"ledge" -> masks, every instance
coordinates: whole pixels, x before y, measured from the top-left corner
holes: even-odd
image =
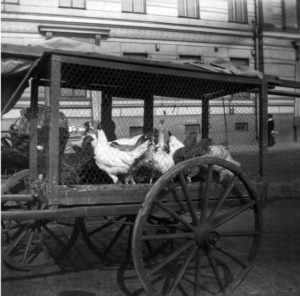
[[[90,26],[66,25],[63,26],[59,25],[49,25],[45,26],[41,24],[38,28],[40,33],[46,36],[46,39],[51,39],[54,33],[69,34],[73,36],[76,35],[83,35],[88,36],[86,35],[93,36],[95,39],[95,43],[96,45],[100,45],[100,40],[109,37],[110,29],[111,28],[103,27]]]

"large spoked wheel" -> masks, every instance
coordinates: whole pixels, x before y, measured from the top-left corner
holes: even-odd
[[[150,190],[137,216],[133,232],[132,252],[135,269],[144,288],[150,295],[227,295],[240,284],[252,266],[258,250],[262,228],[262,217],[260,201],[250,181],[240,169],[231,163],[217,158],[201,157],[180,163],[161,177]],[[165,246],[157,256],[148,257],[148,243]],[[156,225],[150,224],[148,219],[152,216],[164,217],[171,222],[157,226],[161,231],[157,231]]]
[[[5,264],[13,268],[21,270],[37,270],[51,266],[67,252],[74,244],[77,238],[79,232],[77,224],[73,221],[59,220],[55,221],[43,220],[36,220],[28,218],[27,220],[1,219],[1,227],[2,259]],[[13,175],[4,182],[1,189],[2,197],[6,194],[12,194],[17,197],[29,193],[29,170],[23,170]],[[25,200],[10,200],[1,203],[1,211],[15,211],[42,210],[44,206],[36,198]]]

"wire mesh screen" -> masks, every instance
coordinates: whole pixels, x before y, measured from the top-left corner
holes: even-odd
[[[254,86],[230,81],[201,79],[194,77],[184,77],[171,74],[161,74],[157,72],[143,72],[127,69],[90,66],[78,64],[62,63],[61,74],[61,84],[59,102],[61,116],[66,118],[66,126],[60,126],[60,148],[59,155],[50,157],[59,157],[59,183],[66,185],[82,184],[139,183],[151,183],[177,163],[188,158],[209,154],[211,156],[210,147],[222,145],[244,169],[254,176],[258,175],[257,97],[248,90]],[[208,102],[208,107],[203,106],[203,102]]]

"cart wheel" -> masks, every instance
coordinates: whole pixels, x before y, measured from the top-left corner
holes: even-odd
[[[108,217],[104,220],[99,220],[99,218],[78,218],[80,231],[84,240],[89,248],[101,259],[101,261],[107,265],[120,264],[126,264],[130,261],[132,231],[136,215],[123,215],[125,216],[113,217]]]
[[[72,221],[61,220],[57,221],[41,220],[34,220],[30,219],[20,221],[11,219],[1,220],[2,231],[1,232],[2,254],[3,262],[9,266],[21,270],[36,270],[48,267],[52,265],[74,245],[79,232],[77,224]],[[13,175],[4,182],[1,189],[1,194],[20,194],[29,193],[29,170],[23,170]],[[36,198],[29,201],[7,201],[1,203],[1,211],[19,210],[22,211],[36,209],[40,210],[42,205]]]
[[[262,230],[262,217],[260,201],[249,179],[240,169],[231,163],[221,159],[206,157],[200,157],[180,163],[160,177],[148,193],[144,202],[137,216],[133,231],[132,254],[135,268],[139,278],[145,290],[151,295],[227,295],[240,284],[249,271],[257,254]],[[148,242],[167,245],[159,255],[149,258],[147,247]],[[161,234],[149,222],[149,216],[163,216],[171,222],[160,226]],[[219,171],[226,176],[222,182],[218,176]],[[191,172],[193,176],[192,182],[187,182],[190,178]]]

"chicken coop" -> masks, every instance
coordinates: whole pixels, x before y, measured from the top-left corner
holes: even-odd
[[[14,268],[31,270],[45,267],[69,252],[80,232],[91,249],[107,264],[132,260],[142,287],[151,295],[226,295],[240,284],[252,266],[259,247],[262,227],[261,185],[264,174],[264,162],[267,144],[267,90],[277,83],[276,79],[256,73],[235,73],[218,64],[190,63],[146,60],[113,56],[100,53],[35,48],[7,46],[2,49],[2,59],[24,58],[31,62],[11,93],[3,109],[4,114],[18,99],[30,80],[31,101],[29,111],[29,167],[11,176],[2,184],[2,257],[5,263]],[[42,105],[48,108],[42,125],[39,111]],[[77,137],[72,137],[72,126],[82,127]],[[80,107],[74,106],[74,93],[80,94]],[[69,123],[62,124],[62,113]],[[120,244],[127,246],[122,254]],[[99,233],[103,237],[99,244]],[[63,239],[57,232],[63,232]]]

